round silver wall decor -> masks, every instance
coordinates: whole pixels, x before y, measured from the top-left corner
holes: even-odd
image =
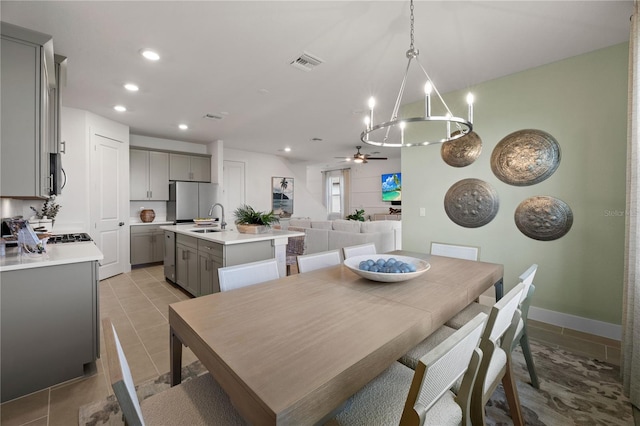
[[[514,132],[503,138],[494,149],[491,156],[491,167],[494,174],[502,181],[508,184],[518,186],[526,186],[535,184],[545,180],[555,172],[559,165],[560,159],[560,147],[554,137],[544,131],[532,129],[527,129]]]
[[[447,215],[453,222],[461,226],[469,228],[474,228],[483,226],[490,222],[497,214],[499,206],[499,201],[497,193],[491,185],[481,180],[472,178],[462,180],[452,185],[445,195],[444,206]]]
[[[523,201],[516,209],[514,217],[516,225],[523,234],[533,239],[544,241],[551,241],[562,237],[570,230],[573,222],[573,214],[571,208],[562,200],[549,196],[534,196]]]
[[[476,133],[472,131],[466,135],[456,139],[443,143],[441,147],[441,155],[443,160],[449,165],[453,167],[464,167],[473,163],[480,155],[482,147],[482,142],[480,138]]]

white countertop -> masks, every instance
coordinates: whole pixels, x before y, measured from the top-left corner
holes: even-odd
[[[183,225],[161,226],[162,229],[217,243],[224,245],[239,244],[251,242],[270,240],[299,236],[305,236],[304,232],[271,229],[268,233],[252,234],[239,233],[232,224],[229,228],[220,232],[198,233],[193,231],[199,229],[203,229],[212,228],[217,229],[219,225],[207,226],[197,226],[192,224]]]
[[[168,225],[173,224],[173,221],[163,221],[165,220],[158,221],[146,222],[142,222],[138,220],[139,221],[135,221],[131,220],[130,222],[130,226],[137,226],[158,225]]]
[[[19,255],[17,247],[6,247],[6,256],[0,256],[0,272],[10,271],[24,269],[59,265],[91,261],[102,260],[104,256],[93,241],[83,242],[56,244],[46,244],[46,253],[40,254],[25,254]]]

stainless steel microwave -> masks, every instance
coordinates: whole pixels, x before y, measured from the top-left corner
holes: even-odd
[[[50,153],[50,163],[51,185],[50,195],[59,195],[64,187],[66,183],[66,175],[62,167],[61,160],[62,155],[59,153]]]

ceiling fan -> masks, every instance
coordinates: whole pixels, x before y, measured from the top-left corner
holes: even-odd
[[[357,146],[356,145],[357,151],[353,156],[353,162],[357,163],[361,163],[363,164],[368,162],[368,160],[387,160],[387,157],[375,157],[371,155],[379,154],[379,152],[372,152],[372,154],[364,154],[359,151],[363,147],[361,146]],[[351,161],[351,158],[347,158],[346,161]],[[338,158],[343,158],[341,157],[335,157]]]

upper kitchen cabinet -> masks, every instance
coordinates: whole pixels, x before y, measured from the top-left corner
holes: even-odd
[[[169,179],[173,181],[186,181],[207,182],[211,182],[211,158],[208,156],[203,156],[179,154],[170,153],[169,158]]]
[[[53,133],[51,115],[51,91],[55,89],[56,82],[53,47],[53,41],[51,36],[3,22],[0,23],[1,47],[0,85],[2,89],[1,94],[0,193],[1,197],[40,198],[49,196],[52,189],[53,177],[50,173],[50,138]]]
[[[165,152],[131,149],[130,152],[130,200],[155,200],[162,201],[169,200],[169,154]]]
[[[49,101],[49,116],[50,120],[49,151],[52,153],[57,153],[66,154],[66,142],[61,140],[61,127],[62,95],[63,87],[66,86],[66,77],[67,57],[56,54],[54,55],[55,75],[55,86],[51,91],[51,95]]]

